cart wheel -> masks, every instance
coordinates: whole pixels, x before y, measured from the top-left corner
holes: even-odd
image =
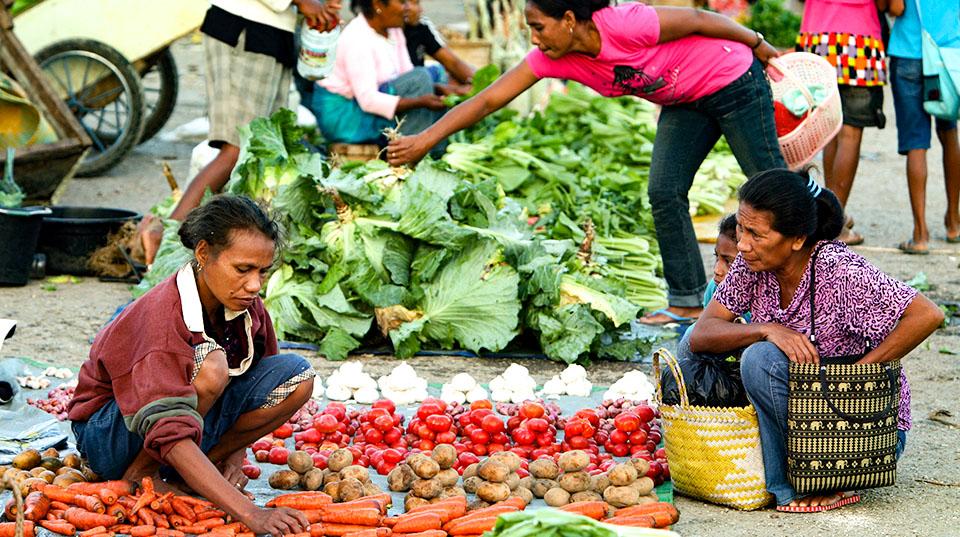
[[[55,43],[37,52],[35,58],[57,92],[64,100],[91,139],[93,146],[77,169],[77,176],[95,176],[107,171],[121,161],[138,142],[144,127],[144,98],[139,75],[127,59],[112,47],[93,40],[72,39]]]
[[[157,134],[165,125],[173,113],[177,99],[179,78],[176,64],[172,53],[167,47],[145,61],[146,68],[141,73],[141,81],[144,93],[146,117],[144,130],[138,143],[143,143]]]

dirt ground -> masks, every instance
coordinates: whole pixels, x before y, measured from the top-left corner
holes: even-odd
[[[786,515],[769,510],[741,513],[682,498],[676,500],[683,519],[675,528],[686,537],[766,535],[807,536],[830,534],[840,536],[960,536],[960,357],[960,318],[955,326],[942,329],[904,361],[912,386],[914,423],[895,487],[867,492],[859,505],[819,515]],[[904,171],[904,159],[897,154],[893,111],[889,91],[886,109],[890,127],[884,130],[869,129],[865,132],[860,169],[849,207],[867,244],[855,249],[893,276],[907,280],[924,271],[933,287],[929,295],[939,302],[960,300],[959,248],[945,243],[941,220],[945,207],[940,150],[934,146],[929,155],[928,219],[934,239],[932,255],[926,257],[902,256],[894,246],[910,236],[911,222]],[[4,356],[22,356],[63,366],[79,367],[97,330],[130,295],[125,285],[103,283],[87,278],[75,284],[60,284],[54,289],[37,280],[22,288],[0,288],[0,317],[19,319],[17,335],[4,346]],[[191,149],[197,141],[164,139],[174,128],[205,114],[202,50],[197,40],[187,37],[173,46],[180,69],[180,94],[175,114],[161,135],[139,146],[128,159],[102,177],[74,180],[66,190],[62,204],[120,207],[143,212],[167,193],[160,171],[161,162],[169,162],[181,183],[186,183]],[[432,382],[444,382],[456,372],[467,371],[485,382],[503,370],[510,361],[430,357],[411,360],[415,368]],[[460,1],[423,0],[428,14],[440,25],[461,19]],[[634,365],[601,362],[588,371],[595,384],[608,385]],[[558,364],[528,359],[524,363],[541,383],[562,369]],[[391,358],[364,357],[369,372],[383,374],[397,363]],[[953,427],[928,418],[936,411],[949,411]],[[338,365],[312,357],[317,369],[325,376]],[[710,248],[703,246],[704,263],[712,263]],[[648,364],[638,367],[649,372]]]

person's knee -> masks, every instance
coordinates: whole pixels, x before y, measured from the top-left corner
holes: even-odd
[[[197,392],[198,399],[202,402],[209,404],[222,394],[229,381],[229,367],[225,353],[221,350],[215,350],[206,355],[192,384]]]
[[[778,353],[782,354],[780,350],[773,343],[762,341],[749,346],[742,352],[740,361],[741,377],[744,385],[748,390],[760,384],[765,377],[769,376],[770,369],[776,361]]]
[[[430,94],[434,92],[434,84],[433,79],[428,69],[424,67],[416,67],[414,70],[407,74],[405,82],[412,89],[411,94],[420,95]]]
[[[674,210],[670,207],[680,201],[682,197],[676,181],[669,178],[654,178],[652,176],[648,186],[648,197],[650,201],[652,210],[655,214],[659,210],[667,210],[672,211]]]

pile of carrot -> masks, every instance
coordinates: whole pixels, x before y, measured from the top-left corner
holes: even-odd
[[[586,516],[605,523],[615,525],[648,528],[667,528],[679,520],[679,514],[674,505],[666,502],[660,502],[637,505],[619,509],[612,513],[608,518],[610,505],[602,501],[586,501],[569,504],[558,509]]]

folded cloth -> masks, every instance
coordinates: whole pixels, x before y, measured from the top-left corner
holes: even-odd
[[[810,103],[801,89],[795,88],[785,93],[781,99],[782,104],[796,117],[802,117],[810,111]],[[824,102],[828,95],[825,87],[821,85],[811,85],[806,88],[814,100],[813,107],[818,106]]]

